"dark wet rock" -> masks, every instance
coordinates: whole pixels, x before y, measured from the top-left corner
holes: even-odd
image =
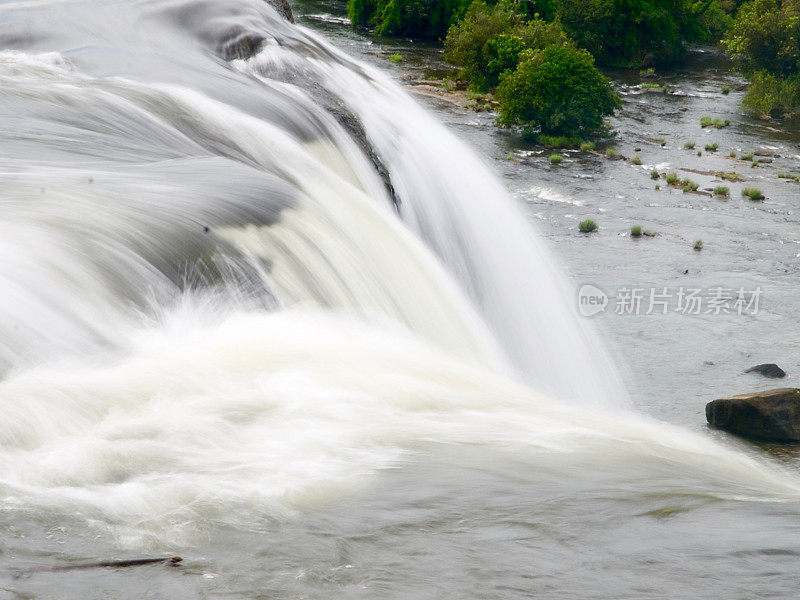
[[[247,32],[230,39],[221,47],[220,52],[221,57],[227,61],[239,59],[247,59],[253,56],[259,52],[265,41],[265,37],[263,35]]]
[[[768,164],[773,163],[773,159],[771,158],[759,158],[757,162],[761,164]]]
[[[760,364],[746,370],[745,373],[757,373],[770,378],[782,378],[786,376],[786,372],[777,365],[773,363],[767,364]]]
[[[767,391],[714,400],[706,405],[706,416],[710,426],[743,436],[779,442],[800,442],[800,388],[781,388]]]
[[[288,0],[265,0],[268,4],[274,8],[281,16],[293,24],[295,22],[293,16],[292,10]]]

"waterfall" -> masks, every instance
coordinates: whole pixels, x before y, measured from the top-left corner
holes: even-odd
[[[102,522],[136,549],[182,542],[219,524],[236,528],[256,518],[281,519],[312,505],[329,492],[357,489],[375,474],[418,457],[437,444],[492,448],[534,467],[536,473],[571,473],[637,487],[644,471],[682,493],[684,476],[717,497],[795,494],[795,484],[759,462],[693,434],[602,409],[626,406],[625,393],[595,331],[576,316],[571,288],[544,244],[485,164],[383,74],[344,55],[312,32],[287,22],[262,0],[47,0],[0,3],[0,370],[0,494],[7,506],[81,515],[88,522]]]

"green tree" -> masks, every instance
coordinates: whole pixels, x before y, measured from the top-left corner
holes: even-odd
[[[736,15],[734,25],[723,41],[730,53],[740,61],[743,72],[749,76],[752,82],[743,101],[743,107],[750,112],[765,116],[788,116],[800,113],[800,0],[751,0],[741,6]]]
[[[354,25],[364,27],[374,27],[377,35],[396,36],[404,36],[427,39],[439,39],[445,35],[450,25],[456,22],[464,15],[470,0],[348,0],[347,7],[349,16]]]
[[[672,61],[682,56],[684,42],[711,41],[719,37],[730,24],[730,17],[716,0],[555,0],[558,16],[567,32],[579,45],[592,53],[600,64],[612,66],[638,66],[645,62]]]
[[[470,87],[477,91],[485,91],[496,86],[503,74],[516,68],[521,53],[525,48],[540,49],[550,45],[563,45],[571,43],[558,22],[548,23],[538,18],[526,22],[523,15],[516,11],[516,5],[505,0],[492,7],[478,0],[469,7],[463,20],[450,28],[444,43],[445,60],[462,67],[461,76],[470,82]]]
[[[593,57],[587,51],[567,46],[551,45],[539,51],[526,50],[517,69],[504,77],[497,89],[500,115],[497,122],[504,125],[522,125],[535,128],[548,135],[585,136],[592,134],[601,128],[605,117],[613,114],[621,105],[620,97],[613,91],[610,81],[599,72],[595,66]]]
[[[775,75],[788,76],[800,72],[800,2],[791,2],[776,0],[753,0],[743,5],[739,10],[732,28],[724,40],[725,46],[736,58],[740,59],[747,70],[764,70]]]

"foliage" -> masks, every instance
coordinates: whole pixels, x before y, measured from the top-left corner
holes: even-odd
[[[587,219],[580,222],[578,228],[581,233],[589,233],[597,230],[598,226],[592,219]]]
[[[549,161],[552,165],[556,165],[560,164],[563,160],[563,156],[556,154],[554,154],[549,157]]]
[[[504,74],[513,71],[518,65],[521,53],[526,49],[541,49],[550,45],[569,45],[569,40],[558,22],[547,23],[537,17],[527,23],[510,1],[503,1],[491,7],[479,0],[469,7],[463,20],[449,29],[444,45],[444,56],[446,60],[462,68],[461,76],[470,82],[470,88],[481,91],[495,88]]]
[[[406,36],[418,38],[438,39],[445,35],[449,27],[463,16],[469,4],[469,0],[348,0],[347,7],[349,16],[354,25],[364,27],[374,27],[377,35],[398,36]]]
[[[670,61],[679,58],[682,53],[684,41],[714,41],[730,24],[731,18],[717,0],[555,0],[558,9],[557,14],[567,32],[578,44],[596,56],[599,64],[613,66],[635,66],[654,61]]]
[[[743,107],[750,112],[763,116],[787,116],[800,114],[800,2],[787,0],[749,0],[738,10],[733,27],[722,41],[730,53],[739,60],[745,73],[749,75],[752,83],[743,101]]]
[[[703,243],[702,239],[697,239],[693,244],[693,249],[697,251],[701,251],[703,247]]]
[[[594,151],[596,146],[594,142],[589,141],[587,142],[581,143],[580,148],[582,151],[586,152],[590,152]]]
[[[632,237],[640,237],[642,234],[642,229],[641,225],[633,225],[630,230],[630,233]]]
[[[611,115],[621,104],[619,97],[613,90],[610,81],[596,69],[593,58],[587,51],[560,45],[550,45],[540,51],[526,50],[517,69],[504,77],[497,89],[497,98],[499,102],[499,123],[505,125],[521,124],[538,128],[544,133],[573,136],[588,135],[600,129],[605,116]]]
[[[729,188],[724,186],[718,186],[714,188],[713,193],[715,196],[728,197],[729,195]]]
[[[389,54],[388,60],[396,64],[402,61],[403,59],[402,55],[398,53],[394,53],[390,55]]]
[[[800,75],[785,77],[776,76],[765,71],[757,71],[751,75],[751,84],[742,103],[743,108],[749,112],[762,116],[794,116],[800,114]]]

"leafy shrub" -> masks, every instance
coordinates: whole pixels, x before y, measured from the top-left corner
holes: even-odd
[[[605,153],[606,158],[614,158],[617,156],[617,152],[613,149],[612,148],[608,148]]]
[[[652,170],[650,174],[652,180],[658,180],[660,179],[660,175],[658,171],[656,170]]]
[[[712,143],[714,144],[706,144],[704,149],[708,152],[715,152],[718,148],[718,144],[716,143]]]
[[[684,144],[684,148],[687,149],[694,149],[696,145],[697,144],[693,141],[689,141]]]
[[[566,30],[577,43],[597,57],[599,64],[614,66],[636,66],[642,64],[645,55],[650,52],[663,52],[670,57],[676,57],[680,52],[681,43],[678,24],[675,18],[679,5],[684,4],[684,0],[664,0],[659,7],[655,2],[643,0],[557,0],[558,15]]]
[[[795,75],[788,77],[780,77],[764,71],[757,71],[750,76],[751,83],[742,102],[742,107],[749,112],[761,116],[788,117],[800,115],[800,75]]]
[[[666,180],[669,185],[673,185],[678,183],[679,179],[676,173],[672,172],[674,173],[669,173],[666,178]]]
[[[364,27],[374,27],[377,35],[396,36],[405,36],[417,38],[439,39],[445,35],[450,25],[458,21],[464,14],[469,4],[469,0],[348,0],[347,7],[349,17],[354,25]]]
[[[749,112],[762,116],[790,116],[800,113],[800,3],[793,0],[751,0],[742,5],[738,12],[733,26],[723,41],[728,50],[739,60],[742,68],[752,82],[741,105]]]
[[[642,234],[642,229],[641,225],[635,225],[630,228],[630,233],[632,237],[640,237]]]
[[[394,63],[398,63],[402,61],[403,59],[402,55],[398,53],[392,53],[388,58],[389,61]]]
[[[643,164],[642,163],[641,157],[639,155],[635,155],[631,160],[631,163],[638,166],[639,165]]]
[[[733,26],[722,42],[730,52],[741,61],[747,71],[764,70],[775,75],[790,76],[800,71],[800,18],[800,4],[786,0],[751,0],[742,5],[738,11]]]
[[[743,154],[741,157],[742,160],[752,160],[754,156],[754,154],[752,153],[746,153],[748,154]]]
[[[702,128],[711,127],[713,124],[713,120],[711,117],[707,116],[703,116],[702,118],[701,116],[701,126]]]
[[[601,128],[604,117],[613,114],[615,109],[621,107],[621,100],[613,90],[610,81],[597,70],[592,56],[587,51],[565,46],[551,45],[540,51],[525,50],[517,69],[503,78],[497,89],[497,98],[499,103],[500,123],[506,125],[520,124],[539,128],[544,133],[570,135],[590,135]]]
[[[721,93],[724,95],[728,95],[730,92],[730,87],[726,85],[723,85],[721,89]]]
[[[597,230],[598,226],[592,219],[587,219],[580,222],[578,228],[581,233],[589,233]]]
[[[697,239],[693,244],[693,249],[697,251],[698,251],[702,250],[703,246],[703,242],[701,239]]]
[[[549,162],[553,165],[558,165],[563,161],[563,157],[562,156],[557,154],[554,154],[549,157]]]
[[[510,1],[503,1],[491,7],[479,0],[470,5],[462,21],[450,27],[444,45],[444,59],[462,68],[461,76],[469,82],[472,89],[483,91],[494,88],[505,73],[513,71],[518,65],[521,53],[526,49],[541,49],[550,45],[569,45],[569,40],[558,22],[547,23],[537,17],[526,23]]]
[[[585,152],[589,152],[594,151],[596,146],[594,142],[589,141],[587,142],[581,143],[580,148],[581,150]]]

